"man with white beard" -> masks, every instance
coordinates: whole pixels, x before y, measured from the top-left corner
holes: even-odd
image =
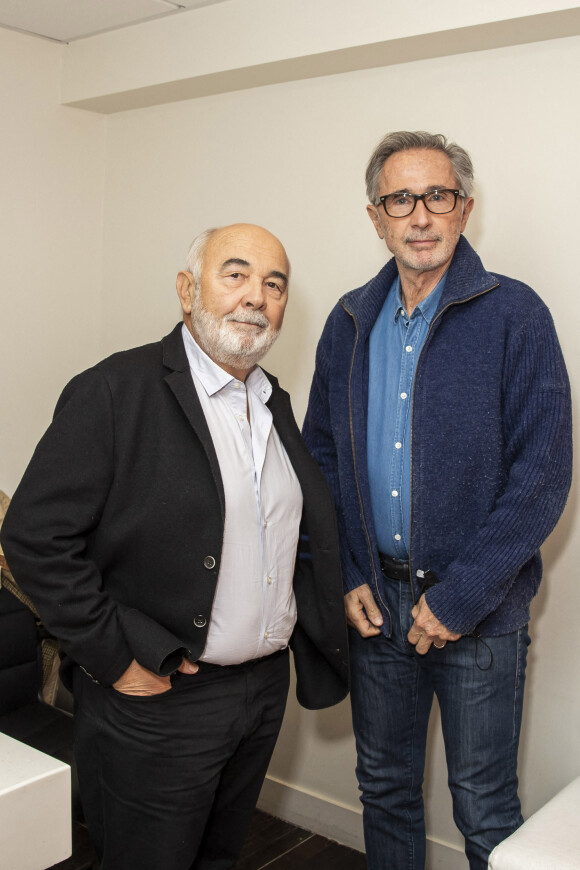
[[[13,574],[35,602],[47,628],[61,640],[63,681],[74,690],[77,765],[86,820],[103,870],[226,870],[236,863],[282,721],[289,681],[288,645],[293,648],[299,701],[309,709],[337,704],[347,693],[346,635],[336,528],[330,490],[299,436],[287,394],[257,364],[279,334],[287,301],[289,264],[282,244],[264,228],[240,224],[203,233],[193,243],[176,285],[185,320],[160,342],[116,354],[73,379],[60,397],[52,424],[37,448],[4,521],[1,541]]]

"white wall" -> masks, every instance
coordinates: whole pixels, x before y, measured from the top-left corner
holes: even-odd
[[[125,112],[105,118],[56,105],[61,47],[0,31],[0,74],[11,77],[10,95],[0,97],[5,132],[0,147],[8,182],[9,213],[2,226],[4,281],[0,294],[4,370],[10,373],[1,379],[2,439],[0,486],[12,490],[67,378],[100,355],[161,337],[180,316],[173,282],[191,237],[207,226],[243,219],[264,224],[283,239],[293,264],[291,298],[283,335],[266,363],[292,393],[298,418],[304,415],[317,338],[328,312],[341,293],[368,279],[384,262],[385,254],[365,213],[363,169],[374,144],[387,130],[423,128],[448,133],[472,152],[478,177],[476,208],[466,233],[489,267],[531,282],[552,308],[569,366],[576,405],[580,380],[579,314],[574,229],[580,124],[576,113],[579,36],[280,84]],[[521,758],[522,797],[528,814],[580,772],[577,624],[580,594],[575,575],[580,556],[577,488],[562,521],[546,547],[546,579],[534,605],[533,638]],[[351,843],[362,843],[348,702],[320,714],[302,711],[292,701],[263,795],[264,804]],[[460,840],[451,820],[440,734],[433,728],[427,782],[428,828],[433,848],[430,868],[461,869]],[[541,208],[539,191],[549,191]]]
[[[58,394],[72,373],[89,365],[99,356],[101,296],[103,153],[105,123],[102,117],[59,106],[62,46],[0,29],[0,113],[2,134],[0,138],[1,191],[0,230],[1,269],[0,298],[0,345],[2,352],[2,375],[0,379],[0,488],[12,493],[36,444],[49,421]]]

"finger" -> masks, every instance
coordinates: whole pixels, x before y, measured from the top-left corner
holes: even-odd
[[[363,637],[375,636],[380,634],[380,628],[374,626],[366,617],[365,612],[361,610],[351,615],[347,615],[347,622],[352,627]]]
[[[364,587],[360,590],[359,597],[359,607],[362,607],[366,614],[366,618],[375,626],[381,626],[383,622],[383,618],[372,593],[369,587]]]
[[[409,642],[413,644],[417,653],[424,656],[428,651],[432,644],[432,639],[426,634],[422,632],[417,632],[416,626],[413,626],[408,635]]]
[[[460,639],[461,635],[450,631],[439,623],[437,626],[427,628],[426,630],[430,635],[433,640],[437,640],[442,642],[455,641]]]
[[[438,638],[446,641],[459,639],[461,635],[449,630],[438,620],[433,615],[429,616],[420,613],[414,620],[414,626],[421,632],[431,637],[431,639]]]
[[[171,682],[169,677],[165,678],[158,678],[157,680],[139,681],[134,681],[123,684],[115,684],[114,688],[122,694],[144,696],[149,696],[163,693],[171,689]]]
[[[367,638],[379,635],[381,633],[379,629],[373,626],[367,621],[366,623],[361,625],[355,626],[355,627],[362,638]]]
[[[361,614],[365,615],[361,607],[352,603],[348,598],[345,598],[345,612],[348,623],[353,627],[357,627],[358,622],[361,617]]]
[[[363,637],[367,637],[376,636],[381,634],[381,629],[373,625],[367,620],[363,627],[363,631],[359,626],[359,632]]]
[[[419,642],[415,646],[415,651],[421,655],[425,655],[429,650],[432,645],[432,641],[425,636],[423,636]]]
[[[423,636],[423,632],[414,624],[409,631],[407,637],[408,641],[413,645],[417,645]]]
[[[199,665],[197,663],[191,662],[185,658],[183,658],[181,663],[177,670],[185,674],[193,674],[197,673],[199,669]]]

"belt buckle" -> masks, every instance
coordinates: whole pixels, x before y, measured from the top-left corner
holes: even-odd
[[[409,563],[401,560],[397,560],[393,557],[387,556],[383,554],[379,554],[379,559],[382,573],[385,578],[392,581],[401,582],[406,582],[409,578]]]

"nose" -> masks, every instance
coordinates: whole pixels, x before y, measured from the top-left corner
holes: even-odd
[[[262,281],[258,278],[249,281],[242,303],[243,307],[252,308],[258,310],[263,310],[266,306],[266,296]]]
[[[431,214],[426,207],[424,200],[421,199],[417,201],[415,208],[412,214],[413,224],[421,226],[426,226],[431,223]]]

